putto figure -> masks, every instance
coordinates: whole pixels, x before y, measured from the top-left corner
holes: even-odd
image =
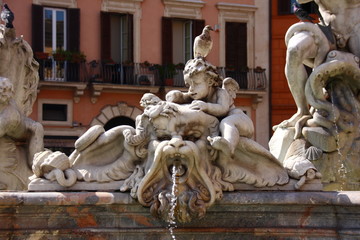
[[[234,79],[228,78],[223,81],[213,65],[199,57],[187,62],[184,72],[184,79],[189,88],[187,92],[171,91],[166,96],[166,102],[149,92],[143,96],[140,102],[145,112],[136,118],[136,129],[129,126],[119,126],[106,131],[100,126],[94,126],[76,141],[75,149],[66,162],[63,154],[46,152],[38,154],[34,161],[34,172],[36,176],[29,185],[30,190],[46,190],[49,185],[53,189],[64,190],[68,189],[73,190],[79,189],[82,181],[88,183],[88,189],[103,189],[117,184],[121,191],[127,191],[143,205],[149,207],[152,214],[166,221],[172,221],[169,217],[169,210],[173,210],[175,219],[180,222],[187,222],[203,217],[209,207],[222,197],[224,191],[240,190],[244,185],[254,189],[273,189],[288,184],[287,188],[294,189],[294,182],[290,183],[287,172],[276,158],[267,150],[251,139],[253,132],[253,125],[250,119],[239,109],[234,106],[234,99],[239,86]]]

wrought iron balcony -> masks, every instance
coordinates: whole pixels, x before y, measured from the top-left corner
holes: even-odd
[[[106,84],[136,86],[154,86],[185,87],[183,72],[183,66],[153,64],[145,63],[121,64],[108,61],[75,62],[56,60],[49,58],[37,60],[40,64],[39,74],[42,81],[71,82],[76,82]],[[245,71],[240,71],[219,67],[218,72],[223,77],[233,77],[238,83],[241,90],[252,90],[261,91],[265,89],[267,83],[266,74],[266,70],[261,68],[249,69]]]
[[[40,80],[46,81],[63,82],[87,82],[88,78],[87,74],[86,63],[84,62],[76,62],[59,59],[54,60],[51,56],[50,58],[38,59],[37,60],[40,66],[39,69],[39,74]]]

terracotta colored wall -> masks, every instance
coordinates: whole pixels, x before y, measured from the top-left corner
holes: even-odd
[[[141,4],[140,37],[140,62],[148,61],[152,63],[161,63],[161,19],[164,14],[164,5],[162,0],[143,0]],[[77,0],[77,7],[80,8],[80,50],[85,53],[88,62],[95,60],[100,60],[100,47],[101,43],[100,32],[100,15],[102,0]],[[108,105],[115,105],[119,102],[125,102],[130,106],[134,106],[140,108],[139,103],[142,93],[136,94],[129,94],[102,92],[98,100],[94,105],[91,101],[91,91],[87,89],[84,95],[80,97],[80,103],[73,103],[73,120],[80,122],[86,126],[100,113],[101,109]],[[17,35],[24,35],[24,37],[31,45],[31,8],[32,0],[22,0],[20,5],[18,1],[9,3],[16,15],[15,25],[17,28]],[[220,0],[206,0],[202,12],[202,19],[205,19],[206,24],[213,26],[218,23],[218,10],[216,5]],[[73,90],[57,90],[41,89],[38,95],[38,99],[73,99]],[[219,65],[219,48],[220,32],[213,32],[212,37],[214,42],[212,51],[206,59],[215,65]],[[256,0],[222,0],[221,2],[249,5],[255,5]],[[238,98],[236,106],[251,106],[252,103],[250,98]],[[37,102],[35,102],[32,113],[30,117],[37,121],[38,109]],[[256,111],[252,110],[252,119],[256,125]],[[226,29],[220,29],[221,32]]]
[[[142,93],[137,94],[131,93],[120,93],[102,92],[96,103],[91,103],[91,92],[88,90],[86,90],[83,96],[80,97],[79,103],[73,102],[73,120],[82,123],[83,126],[89,126],[94,117],[100,114],[103,108],[109,105],[116,105],[120,102],[125,102],[129,106],[138,107],[136,108],[142,109],[139,104],[139,102],[142,96]],[[67,90],[43,90],[38,95],[38,99],[58,99],[73,100],[73,91]],[[36,101],[33,107],[33,111],[29,118],[36,120],[38,117],[38,101]]]
[[[161,19],[164,13],[164,6],[162,1],[153,1],[146,0],[142,2],[141,34],[141,52],[140,54],[141,62],[147,61],[151,63],[156,63],[161,64],[162,59],[161,58]]]
[[[299,21],[294,14],[278,16],[277,13],[278,5],[276,0],[272,0],[272,41],[271,48],[272,62],[271,67],[272,71],[271,82],[272,95],[271,100],[271,109],[272,113],[271,118],[271,124],[275,125],[291,117],[296,111],[296,106],[288,86],[284,71],[286,60],[286,47],[284,38],[287,30],[291,25]],[[312,16],[317,19],[316,15]]]
[[[81,22],[80,31],[80,50],[87,54],[87,61],[97,60],[100,59],[100,18],[101,4],[102,0],[77,0],[78,8],[80,8],[80,24]]]
[[[17,37],[23,35],[24,39],[31,45],[31,40],[32,36],[31,34],[32,30],[31,13],[32,0],[21,0],[21,4],[15,4],[15,2],[11,1],[3,1],[1,2],[6,2],[9,6],[9,8],[13,11],[15,15],[15,19],[13,23],[17,33]]]
[[[271,33],[272,31],[271,48],[271,69],[272,73],[271,80],[271,88],[272,92],[271,103],[271,126],[278,124],[282,121],[292,116],[296,111],[296,107],[288,86],[287,81],[285,77],[284,71],[286,56],[286,47],[284,38],[287,30],[290,26],[298,21],[294,15],[289,15],[277,16],[277,8],[278,10],[277,2],[279,1],[272,0],[272,26]]]

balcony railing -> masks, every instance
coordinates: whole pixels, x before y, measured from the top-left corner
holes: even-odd
[[[38,60],[40,64],[39,74],[41,80],[46,81],[73,82],[86,82],[125,85],[139,85],[185,87],[183,73],[183,69],[179,68],[173,68],[169,70],[168,66],[163,65],[143,64],[138,63],[132,64],[120,64],[112,62],[100,61],[96,61],[75,63],[66,61],[57,61],[50,59]],[[261,68],[249,69],[245,71],[238,71],[219,67],[218,72],[223,77],[233,77],[238,83],[241,90],[264,90],[267,83],[266,74],[266,70]]]
[[[69,82],[87,82],[88,78],[87,74],[86,63],[84,62],[74,62],[59,60],[55,60],[51,58],[47,58],[43,59],[36,60],[40,63],[39,71],[39,75],[40,79],[46,81]]]

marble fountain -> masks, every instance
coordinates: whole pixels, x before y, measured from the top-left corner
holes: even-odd
[[[211,47],[200,48],[195,57],[186,63],[184,77],[188,89],[185,93],[177,90],[170,91],[164,100],[150,93],[144,94],[140,103],[144,110],[136,119],[136,127],[118,126],[107,131],[101,126],[93,126],[75,142],[75,150],[70,156],[43,148],[43,126],[28,118],[37,95],[38,64],[33,58],[32,50],[26,41],[16,36],[15,29],[6,25],[0,25],[0,107],[0,156],[0,239],[235,239],[360,239],[360,130],[360,107],[359,30],[357,17],[350,13],[345,23],[355,27],[348,33],[337,27],[341,24],[329,17],[319,24],[303,22],[292,25],[285,36],[288,48],[285,72],[298,109],[294,116],[275,127],[268,150],[252,139],[254,131],[253,123],[242,110],[233,105],[239,85],[233,78],[221,78],[214,66],[204,58]],[[312,68],[312,72],[307,75],[303,63]]]

